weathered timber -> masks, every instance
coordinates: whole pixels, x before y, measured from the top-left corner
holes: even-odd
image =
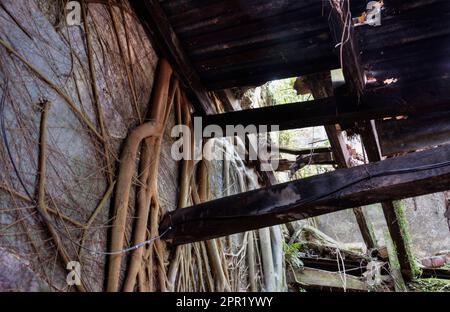
[[[351,167],[351,157],[347,147],[344,135],[339,126],[340,125],[326,125],[325,130],[327,134],[336,163],[339,168],[346,168]],[[330,72],[324,72],[303,77],[303,82],[311,92],[314,98],[314,99],[325,98],[334,95],[332,79]],[[368,249],[372,249],[376,247],[376,240],[372,226],[365,217],[361,207],[355,207],[353,210],[357,223],[364,241]]]
[[[181,244],[213,238],[307,218],[345,209],[391,200],[399,199],[447,190],[450,182],[450,146],[445,146],[427,151],[419,152],[366,165],[345,169],[339,169],[335,171],[303,179],[251,191],[215,200],[172,212],[167,213],[160,226],[162,232],[171,226],[164,239],[173,244]]]
[[[203,126],[217,125],[225,130],[227,125],[257,125],[278,125],[281,130],[300,128],[322,125],[330,125],[405,115],[446,110],[450,110],[450,88],[448,88],[450,77],[447,77],[417,84],[410,84],[406,87],[400,89],[389,86],[365,91],[359,101],[354,97],[344,95],[309,101],[238,111],[206,116],[203,120]]]
[[[308,165],[332,165],[336,164],[336,163],[331,152],[329,153],[317,153],[313,152],[308,155],[304,155],[298,156],[296,160],[280,159],[278,161],[278,167],[275,171],[285,171],[289,170],[293,173]]]
[[[431,278],[446,279],[450,280],[450,269],[436,268],[435,269],[429,268],[422,268],[422,273],[420,277],[423,278]]]
[[[364,71],[361,65],[359,49],[357,42],[354,38],[354,30],[351,13],[348,6],[348,1],[331,1],[326,3],[326,7],[330,10],[329,17],[329,25],[331,33],[333,36],[333,42],[337,49],[343,73],[351,93],[361,95],[365,84]]]
[[[277,147],[276,149],[281,153],[283,153],[295,155],[308,155],[312,153],[310,152],[319,153],[329,153],[331,152],[331,148],[329,147],[320,147],[312,149],[311,148],[305,149],[295,149],[284,147]]]
[[[234,24],[230,27],[220,31],[209,33],[199,36],[192,36],[186,37],[185,41],[188,48],[192,50],[191,54],[196,60],[207,59],[214,57],[227,55],[227,52],[235,54],[250,48],[260,48],[269,44],[273,45],[285,42],[290,42],[301,39],[307,41],[311,35],[324,32],[328,33],[328,29],[323,17],[320,14],[308,15],[301,11],[294,10],[284,14],[271,17],[261,21],[257,21],[250,23],[245,26],[245,31],[243,31],[243,25],[238,24]]]
[[[413,259],[410,259],[411,253],[405,237],[405,230],[399,220],[400,216],[398,215],[400,211],[394,207],[394,203],[390,201],[382,201],[381,204],[388,228],[390,236],[394,244],[395,250],[396,250],[401,272],[404,279],[409,280],[413,277],[413,270],[412,263]],[[373,121],[364,123],[361,136],[363,144],[370,162],[379,162],[382,158],[379,147],[379,141],[376,128],[375,127],[375,123]]]
[[[299,258],[306,267],[328,271],[333,272],[337,272],[342,271],[342,266],[335,259],[314,257],[301,257]],[[362,276],[364,272],[368,269],[366,267],[368,263],[359,261],[345,259],[344,264],[347,274],[355,276]]]
[[[368,291],[368,285],[360,278],[341,272],[332,272],[316,269],[306,267],[297,269],[291,268],[287,268],[287,275],[288,283],[296,283],[304,286],[308,286],[329,288],[346,290],[351,291]]]
[[[450,143],[450,112],[440,112],[417,116],[409,116],[409,118],[397,120],[398,119],[380,120],[376,121],[376,126],[380,142],[382,155],[391,156],[400,153],[409,152],[431,147]]]
[[[195,62],[199,70],[199,74],[206,78],[218,80],[218,78],[230,80],[233,76],[233,72],[244,73],[245,70],[252,70],[258,66],[267,68],[269,66],[295,64],[304,64],[306,67],[310,61],[312,63],[318,60],[324,60],[328,58],[336,60],[331,51],[329,40],[329,35],[327,31],[324,32],[318,32],[310,36],[307,41],[299,39],[291,42],[281,43],[274,46],[265,46],[232,54],[228,54],[201,61]],[[337,68],[337,61],[331,63],[333,68]],[[300,60],[298,55],[301,49],[303,56]],[[302,71],[301,67],[296,69]],[[282,59],[279,54],[283,55]]]
[[[190,99],[197,110],[201,113],[213,113],[210,98],[191,63],[182,45],[174,31],[168,19],[157,0],[133,0],[131,3],[150,37],[157,51],[168,59],[174,69],[174,71],[185,88]]]
[[[414,3],[415,8],[408,8],[391,9],[387,3],[382,13],[382,27],[356,27],[355,32],[358,39],[359,45],[364,52],[377,50],[379,51],[383,49],[387,51],[394,47],[412,43],[417,43],[423,39],[437,38],[443,35],[450,35],[449,25],[450,5],[447,1],[426,1],[418,2],[420,1],[403,2],[404,7]],[[433,16],[439,11],[439,15],[443,19],[437,19]]]
[[[391,237],[387,231],[385,231],[384,234],[385,241],[388,253],[389,263],[389,270],[393,280],[394,284],[394,288],[396,292],[406,292],[407,288],[401,271],[401,267],[398,260],[398,253],[392,240]]]
[[[307,56],[307,60],[303,59],[299,60],[292,60],[289,62],[267,62],[263,61],[256,63],[249,67],[243,67],[238,69],[234,72],[223,73],[217,74],[213,73],[202,76],[208,89],[213,90],[235,87],[257,86],[269,81],[317,72],[339,68],[339,65],[335,57],[331,57],[325,55],[312,59]],[[310,46],[307,53],[314,53],[318,50]]]
[[[357,27],[355,31],[358,43],[361,50],[361,60],[368,74],[377,79],[381,85],[385,79],[394,78],[398,79],[397,85],[401,85],[413,81],[417,81],[446,76],[449,72],[450,30],[450,2],[435,0],[401,1],[397,3],[385,1],[382,13],[382,27]],[[439,12],[439,18],[435,18],[436,12]]]
[[[270,80],[285,78],[339,67],[338,59],[334,54],[328,23],[328,18],[324,11],[322,2],[314,0],[297,1],[293,0],[244,0],[239,2],[217,1],[206,3],[198,1],[174,5],[163,0],[162,5],[168,16],[169,20],[205,86],[210,90],[218,90],[227,88],[258,85]]]
[[[245,26],[249,23],[265,20],[273,16],[279,15],[289,11],[301,10],[307,12],[317,11],[321,7],[321,3],[314,0],[304,0],[300,1],[294,0],[257,0],[231,1],[226,0],[222,1],[208,1],[204,2],[200,1],[193,1],[187,5],[175,7],[168,1],[161,2],[170,19],[178,34],[182,37],[193,37],[207,33],[219,31],[235,25],[240,25]]]

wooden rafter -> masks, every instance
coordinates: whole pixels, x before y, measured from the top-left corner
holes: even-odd
[[[385,160],[381,162],[344,169],[339,169],[335,171],[303,179],[276,185],[215,200],[183,209],[168,213],[164,218],[160,226],[161,231],[171,227],[165,238],[169,243],[180,244],[209,239],[245,231],[307,218],[355,207],[442,191],[447,189],[450,182],[450,146],[445,146],[440,148]]]
[[[417,116],[411,116],[401,119],[377,120],[376,123],[377,132],[380,140],[380,145],[381,151],[384,156],[391,156],[400,153],[410,152],[439,145],[450,143],[450,111],[445,112],[440,112]]]
[[[293,173],[308,165],[332,165],[336,164],[336,163],[331,152],[327,153],[316,153],[311,151],[310,155],[304,155],[298,156],[296,160],[280,159],[278,161],[279,165],[276,171],[285,171],[289,170]]]
[[[439,104],[449,103],[449,93],[444,98],[440,98],[441,92],[422,93],[421,86],[429,90],[444,90],[442,85],[440,79],[435,80],[436,85],[430,85],[431,81],[412,84],[399,88],[396,86],[384,86],[377,89],[368,90],[366,87],[366,79],[362,64],[360,57],[360,51],[357,40],[355,40],[354,30],[349,3],[348,1],[331,1],[330,26],[331,31],[335,34],[334,42],[339,48],[340,57],[347,88],[352,96],[362,97],[364,105],[368,102],[376,103],[380,104],[384,101],[391,102],[390,105],[401,106],[412,108],[414,104],[420,101],[434,110],[438,109]],[[413,274],[413,269],[411,266],[411,259],[408,259],[410,253],[404,236],[405,234],[399,221],[398,209],[391,200],[381,201],[381,203],[391,238],[396,247],[397,254],[400,264],[402,274],[405,279],[411,279]],[[374,162],[382,160],[377,133],[372,120],[382,118],[373,116],[372,117],[362,121],[363,129],[362,139],[370,162]],[[431,104],[422,99],[428,98],[432,93]],[[414,112],[414,108],[410,111],[403,114],[407,115]],[[407,89],[414,93],[409,95]],[[388,111],[390,107],[385,107],[384,110]],[[383,100],[382,95],[386,96]],[[412,90],[416,87],[416,91]]]
[[[441,110],[450,109],[450,88],[448,88],[450,77],[421,84],[413,84],[401,89],[390,87],[368,90],[360,97],[342,95],[309,101],[265,107],[205,116],[203,120],[203,127],[210,125],[217,125],[225,130],[227,125],[241,125],[245,126],[252,125],[258,126],[263,125],[278,125],[280,130],[294,129],[314,126],[353,123],[357,121],[372,120],[387,117],[394,117],[402,115],[416,114]],[[428,101],[422,101],[425,97]]]

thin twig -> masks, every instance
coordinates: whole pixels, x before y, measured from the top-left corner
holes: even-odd
[[[4,40],[0,39],[0,44],[5,47],[8,51],[16,56],[20,60],[33,72],[42,80],[46,83],[59,95],[65,100],[74,113],[80,120],[86,124],[86,125],[98,139],[103,143],[104,139],[93,124],[85,114],[80,111],[76,106],[72,99],[66,94],[58,87],[30,63],[26,59],[7,43]]]

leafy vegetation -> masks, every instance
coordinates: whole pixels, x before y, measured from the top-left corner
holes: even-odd
[[[410,290],[418,292],[450,292],[450,281],[448,280],[434,278],[430,278],[428,279],[417,279],[408,284]]]
[[[300,242],[297,242],[290,244],[283,242],[283,249],[285,256],[286,261],[294,268],[299,268],[303,267],[303,263],[300,259],[300,258],[305,256],[304,252],[300,252],[301,244]]]
[[[412,241],[410,235],[409,227],[406,219],[405,212],[405,206],[403,201],[393,201],[395,212],[400,229],[406,248],[406,255],[411,267],[413,277],[415,278],[419,277],[422,273],[416,262],[415,257],[412,252]]]

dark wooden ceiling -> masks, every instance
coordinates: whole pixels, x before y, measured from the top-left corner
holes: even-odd
[[[316,73],[340,67],[338,42],[335,28],[330,23],[328,0],[135,0],[135,6],[144,23],[148,23],[148,29],[161,51],[173,64],[187,90],[193,90],[204,111],[208,114],[212,113],[210,101],[202,95],[204,91],[258,85],[270,80]],[[369,80],[364,86],[365,99],[385,98],[393,108],[408,111],[409,124],[415,124],[420,132],[434,135],[430,123],[448,124],[447,114],[433,116],[427,123],[422,120],[422,112],[416,109],[416,104],[424,103],[435,110],[450,102],[450,4],[448,0],[385,0],[380,27],[364,26],[355,27],[352,38],[353,50],[357,56],[356,64],[344,64],[344,68],[358,67]],[[352,0],[350,4],[353,18],[364,12],[368,0]],[[384,120],[378,120],[380,129],[391,129],[390,124],[383,125]],[[346,75],[350,83],[354,77]],[[344,56],[344,63],[348,61]]]
[[[372,75],[380,82],[395,77],[399,86],[407,84],[444,78],[448,78],[450,71],[450,1],[442,0],[428,0],[400,1],[386,0],[382,18],[382,25],[378,27],[356,27],[356,33],[361,55],[361,62],[368,75]]]
[[[334,52],[326,14],[321,1],[315,0],[211,0],[164,0],[161,4],[174,30],[204,85],[209,89],[221,89],[238,86],[257,85],[271,80],[339,68],[338,59]]]
[[[206,88],[212,90],[236,87],[257,85],[270,80],[324,71],[340,67],[329,28],[328,16],[323,0],[165,0],[160,2],[167,17],[200,79]],[[360,48],[361,64],[367,75],[376,78],[378,82],[367,87],[380,87],[386,79],[395,78],[400,85],[425,79],[438,79],[449,74],[450,26],[450,1],[442,0],[417,0],[413,1],[385,0],[381,27],[362,26],[355,29],[356,37]],[[363,0],[351,1],[352,16],[357,16],[364,11],[367,1]]]

